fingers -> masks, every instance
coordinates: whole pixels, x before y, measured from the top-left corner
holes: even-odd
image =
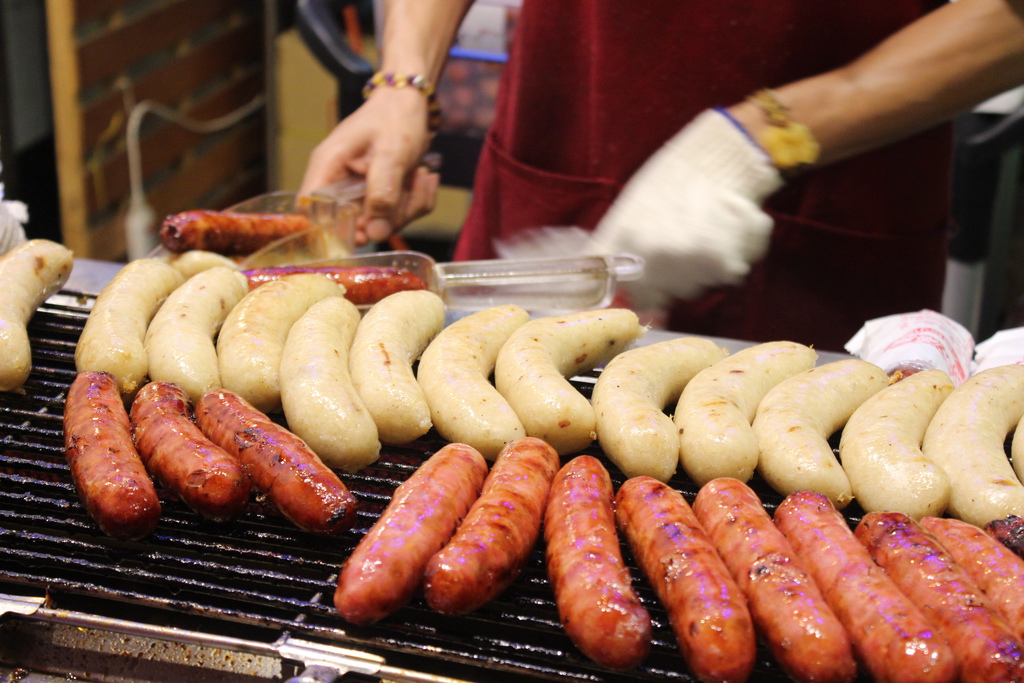
[[[435,208],[437,191],[440,183],[440,176],[419,165],[398,185],[398,190],[396,194],[367,195],[365,212],[361,222],[357,222],[357,244],[361,245],[367,242],[379,242],[387,239],[400,228],[415,219],[428,214]],[[372,178],[368,176],[368,187],[372,187]],[[386,186],[382,188],[378,186],[376,189],[390,189]],[[390,203],[394,196],[394,204]]]

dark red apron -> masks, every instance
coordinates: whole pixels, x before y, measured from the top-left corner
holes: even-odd
[[[776,86],[843,65],[937,4],[940,0],[861,0],[857,2],[714,0],[524,0],[510,59],[503,72],[495,123],[489,133],[477,172],[472,206],[456,249],[455,259],[494,258],[492,239],[546,224],[594,227],[629,176],[663,143],[706,107],[735,103],[761,87]],[[887,148],[809,173],[771,197],[767,206],[776,221],[770,251],[742,286],[722,288],[695,302],[677,302],[670,311],[669,326],[677,331],[757,341],[787,339],[838,351],[867,318],[940,306],[948,235],[950,129],[943,126]]]

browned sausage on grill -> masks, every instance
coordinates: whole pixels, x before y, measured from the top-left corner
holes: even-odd
[[[895,512],[871,512],[864,516],[856,529],[856,536],[867,548],[877,563],[882,566],[900,588],[918,607],[949,642],[960,667],[960,679],[965,683],[1024,680],[1024,650],[1003,619],[987,606],[984,596],[938,542],[908,515]]]
[[[308,217],[301,214],[267,214],[204,210],[192,210],[168,216],[161,225],[160,236],[162,245],[171,253],[181,253],[191,250],[206,250],[229,256],[250,254],[278,239],[313,227]]]
[[[1013,632],[1019,639],[1024,637],[1024,560],[987,533],[972,524],[953,518],[925,517],[920,520],[921,526],[935,537],[976,586],[983,591],[991,607],[1005,619]]]
[[[409,601],[420,587],[427,562],[449,540],[479,494],[487,471],[487,462],[479,452],[466,444],[452,443],[443,447],[426,460],[412,475],[396,489],[390,503],[344,564],[340,573],[334,600],[336,608],[347,621],[357,624],[373,623],[396,611]]]
[[[303,530],[324,534],[338,534],[352,527],[356,513],[356,499],[340,479],[299,437],[273,421],[238,395],[225,389],[214,389],[203,395],[195,409],[197,425],[208,438],[229,453],[239,458],[256,488],[265,494],[283,515]]]
[[[738,479],[720,478],[705,483],[694,500],[693,510],[747,598],[755,624],[768,643],[777,661],[790,676],[799,681],[850,681],[856,676],[857,668],[849,638],[840,622],[828,606],[818,587],[799,561],[793,548],[773,522],[755,492]]]
[[[202,516],[215,521],[226,521],[238,517],[247,506],[251,489],[251,482],[239,459],[210,441],[194,423],[192,409],[185,391],[171,382],[149,382],[136,395],[129,414],[133,439],[147,469],[162,485],[173,491],[190,507]]]
[[[132,440],[129,419],[115,378],[110,373],[89,371],[78,374],[68,390],[65,406],[64,421],[65,450],[74,483],[87,510],[103,532],[116,539],[133,540],[147,536],[154,530],[160,518],[161,508],[155,487]]]
[[[1024,518],[1016,515],[1006,515],[1008,516],[987,522],[984,528],[986,532],[1020,557],[1024,558]]]
[[[547,570],[563,628],[580,651],[598,664],[611,669],[629,669],[642,663],[649,652],[651,637],[651,619],[633,588],[629,571],[624,563],[616,530],[613,506],[613,487],[609,474],[600,461],[591,456],[581,455],[570,460],[556,475],[552,485],[544,522]]]
[[[551,482],[560,465],[558,453],[541,439],[526,437],[509,442],[499,453],[479,497],[450,541],[427,564],[423,583],[425,598],[430,606],[441,613],[458,614],[475,610],[504,591],[518,575],[528,559],[539,535]]]
[[[427,289],[427,284],[422,278],[408,269],[393,267],[356,266],[274,266],[244,271],[249,283],[250,290],[262,284],[296,273],[320,273],[345,287],[345,297],[355,305],[371,305],[396,292]]]
[[[627,539],[633,555],[667,611],[680,648],[692,672],[700,681],[740,682],[746,680],[752,671],[756,655],[756,637],[752,620],[745,598],[682,494],[675,489],[651,477],[642,476],[629,479],[620,487],[615,500],[616,517],[620,531]]]
[[[871,674],[875,683],[941,683],[956,680],[957,664],[948,643],[936,631],[928,620],[875,562],[854,535],[848,523],[825,495],[808,491],[798,491],[788,496],[776,509],[774,517],[776,524],[793,546],[823,593],[828,603],[845,627],[860,661]]]

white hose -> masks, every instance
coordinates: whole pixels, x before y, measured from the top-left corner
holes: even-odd
[[[159,102],[148,100],[135,104],[130,111],[126,127],[127,145],[130,179],[130,202],[125,221],[126,241],[129,261],[145,257],[157,244],[157,233],[155,227],[156,213],[146,200],[142,168],[139,136],[142,121],[146,114],[154,114],[171,121],[195,133],[206,134],[220,131],[235,125],[265,105],[264,95],[257,95],[251,101],[232,112],[221,117],[207,121],[199,121],[181,113]]]

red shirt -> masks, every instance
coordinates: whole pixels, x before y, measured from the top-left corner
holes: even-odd
[[[594,227],[628,178],[659,146],[705,108],[734,103],[762,87],[777,86],[845,64],[939,3],[933,0],[864,0],[848,3],[795,0],[752,2],[745,0],[524,0],[509,61],[503,72],[496,115],[478,166],[472,206],[456,249],[455,259],[494,258],[493,238],[548,224]],[[837,351],[868,318],[940,306],[948,235],[951,129],[942,126],[892,146],[808,173],[771,197],[766,206],[776,222],[768,255],[741,286],[719,289],[694,302],[677,302],[670,311],[669,326],[677,331],[757,341],[787,339]]]

